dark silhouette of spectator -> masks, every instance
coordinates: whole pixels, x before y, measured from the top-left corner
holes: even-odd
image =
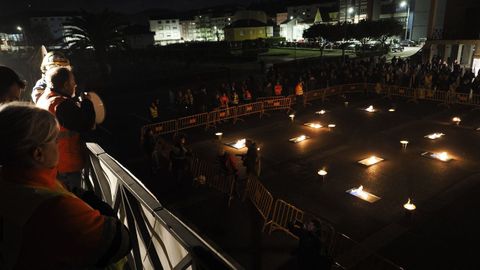
[[[13,101],[16,101],[20,99],[21,92],[25,87],[25,82],[21,80],[17,73],[13,70],[5,66],[0,66],[0,104]]]
[[[288,229],[295,235],[299,238],[298,246],[295,252],[297,258],[299,269],[311,270],[324,269],[331,269],[331,261],[322,254],[321,225],[320,221],[316,219],[313,219],[304,224],[298,221],[294,224],[289,224]]]
[[[174,139],[175,143],[173,148],[170,152],[170,165],[174,182],[175,180],[178,185],[182,185],[186,181],[188,165],[189,158],[191,154],[187,147],[185,146],[186,142],[186,136],[183,134],[178,134]]]

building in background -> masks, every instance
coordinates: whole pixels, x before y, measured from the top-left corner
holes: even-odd
[[[28,40],[33,44],[41,44],[47,46],[47,48],[59,48],[65,40],[64,36],[65,34],[65,24],[72,20],[73,17],[77,15],[77,13],[69,12],[62,13],[55,13],[37,14],[29,18],[29,22],[30,24],[26,31]]]
[[[345,22],[358,23],[360,20],[373,19],[373,10],[374,0],[338,0],[338,12],[339,10],[338,21],[341,22]]]
[[[263,39],[268,38],[273,36],[273,22],[269,24],[256,20],[245,20],[239,20],[234,22],[225,28],[225,41],[235,41],[254,40],[262,38]]]
[[[154,38],[155,45],[165,45],[182,42],[181,35],[180,18],[164,18],[154,17],[149,20],[150,31],[155,33]]]
[[[154,37],[155,33],[151,31],[148,26],[140,25],[131,25],[123,28],[124,37],[124,41],[129,48],[134,49],[143,49],[151,47],[154,45]]]
[[[187,19],[184,19],[180,20],[181,32],[181,40],[185,42],[192,42],[197,40],[196,33],[196,24],[195,20],[186,18]]]
[[[275,21],[278,26],[279,26],[287,20],[288,20],[289,16],[288,18],[288,12],[280,12],[282,13],[277,13],[276,16]]]
[[[465,68],[471,68],[476,75],[480,70],[480,20],[477,18],[480,13],[480,1],[474,0],[432,0],[429,8],[428,23],[426,29],[427,35],[429,39],[424,48],[426,55],[430,60],[436,55],[445,61],[452,63],[456,62]],[[415,26],[412,33],[415,37]]]
[[[317,8],[314,16],[301,16],[303,15],[295,16],[291,16],[285,21],[280,25],[280,37],[284,38],[290,42],[296,42],[304,40],[303,36],[303,32],[311,26],[315,24],[324,23],[334,23],[338,22],[338,13],[335,7],[331,6],[326,7]]]
[[[317,15],[317,11],[328,10],[329,12],[336,13],[338,12],[339,6],[338,0],[328,0],[326,1],[314,1],[310,4],[294,5],[287,7],[288,19],[297,18],[303,21],[313,21]]]

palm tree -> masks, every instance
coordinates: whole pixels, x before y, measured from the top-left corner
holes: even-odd
[[[107,68],[108,65],[106,60],[108,51],[112,49],[124,48],[124,44],[123,35],[121,30],[125,24],[119,15],[108,10],[105,10],[100,13],[92,13],[82,10],[79,16],[74,17],[68,22],[63,25],[65,29],[63,39],[63,44],[67,47],[72,50],[78,49],[82,50],[93,49],[94,53],[96,59],[103,68]]]

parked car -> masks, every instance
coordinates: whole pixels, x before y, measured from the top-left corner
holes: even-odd
[[[400,52],[404,51],[404,47],[401,45],[397,43],[393,43],[395,44],[391,44],[390,47],[390,51],[393,52]]]
[[[402,45],[404,47],[412,47],[417,45],[417,43],[415,41],[411,40],[402,40],[401,42],[400,40],[400,45]]]

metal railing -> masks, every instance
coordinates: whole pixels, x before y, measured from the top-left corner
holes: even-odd
[[[244,269],[239,264],[204,239],[173,214],[163,207],[151,192],[132,174],[117,161],[109,155],[99,146],[93,143],[86,143],[89,150],[90,165],[87,171],[88,179],[85,184],[107,203],[111,205],[120,220],[129,228],[133,249],[131,253],[127,256],[129,269],[137,270],[144,269],[206,269]]]

